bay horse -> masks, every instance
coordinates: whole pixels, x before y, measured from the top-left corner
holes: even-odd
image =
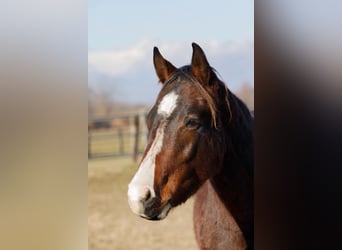
[[[128,186],[128,200],[131,210],[136,214],[148,220],[159,220],[164,219],[172,208],[178,206],[196,193],[193,218],[196,240],[200,249],[253,249],[253,215],[253,166],[254,162],[253,151],[253,118],[245,104],[232,93],[218,77],[215,70],[210,66],[203,51],[196,43],[192,43],[193,51],[191,64],[177,68],[164,58],[160,53],[157,47],[154,47],[153,60],[156,73],[163,86],[154,105],[147,116],[147,126],[149,130],[148,143],[137,171]]]

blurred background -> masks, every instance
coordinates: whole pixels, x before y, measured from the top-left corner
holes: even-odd
[[[152,52],[154,45],[159,48],[164,57],[179,67],[190,63],[192,51],[191,42],[197,42],[204,50],[210,63],[219,73],[230,89],[243,99],[250,109],[254,109],[254,13],[252,1],[245,1],[241,3],[234,3],[230,1],[215,1],[209,4],[201,1],[176,1],[171,4],[153,1],[142,2],[128,1],[119,4],[115,1],[89,1],[88,20],[88,114],[90,131],[115,127],[120,129],[117,139],[121,140],[125,133],[124,129],[133,124],[135,115],[143,116],[153,104],[161,87],[155,74],[152,61]],[[126,152],[125,145],[119,145],[118,152],[100,152],[96,145],[89,154],[91,158],[103,154]],[[140,119],[140,124],[144,131],[144,122]],[[90,139],[95,143],[96,137]],[[131,128],[130,133],[135,129]]]
[[[203,48],[212,67],[216,69],[223,80],[231,90],[244,100],[250,109],[254,109],[254,1],[184,1],[177,0],[167,3],[160,1],[101,1],[89,0],[88,5],[88,159],[88,236],[89,249],[95,250],[116,249],[197,249],[192,226],[192,198],[185,204],[173,210],[165,220],[157,222],[144,220],[131,213],[127,203],[127,185],[137,169],[138,163],[146,143],[145,115],[152,106],[161,87],[154,70],[152,58],[153,47],[157,46],[165,58],[179,67],[190,63],[192,52],[191,42],[196,42]]]
[[[341,182],[342,70],[341,1],[333,0],[276,1],[262,0],[255,3],[248,1],[209,1],[175,1],[164,3],[153,1],[89,1],[77,0],[41,1],[37,0],[25,1],[12,0],[5,2],[0,10],[1,29],[0,50],[0,108],[1,112],[0,133],[0,249],[64,249],[125,249],[165,249],[165,238],[172,249],[195,249],[192,227],[192,200],[173,211],[165,221],[154,223],[137,218],[129,211],[126,198],[127,184],[137,168],[137,163],[133,161],[132,144],[127,143],[127,156],[102,156],[109,153],[121,155],[117,141],[89,147],[89,133],[104,133],[103,138],[108,138],[108,129],[87,130],[87,124],[94,119],[103,119],[106,127],[110,117],[127,117],[115,122],[123,124],[136,120],[136,107],[142,113],[151,106],[159,89],[152,65],[152,46],[158,46],[165,57],[178,66],[189,63],[191,55],[191,42],[195,41],[203,47],[212,66],[216,68],[229,87],[237,94],[243,85],[254,88],[253,75],[253,43],[255,44],[255,90],[258,110],[256,126],[256,160],[255,235],[256,249],[340,249],[340,226],[342,222]],[[91,111],[89,101],[102,99],[106,103],[116,103],[103,111]],[[124,138],[116,129],[112,129],[113,138]],[[94,151],[93,158],[89,158],[89,148]],[[255,23],[255,42],[253,38],[253,19]]]

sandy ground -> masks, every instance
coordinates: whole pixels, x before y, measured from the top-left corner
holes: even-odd
[[[167,249],[188,250],[197,249],[193,230],[192,217],[193,199],[188,200],[186,203],[172,210],[169,214],[167,218],[161,221],[149,221],[141,218],[133,214],[128,207],[127,198],[127,186],[136,171],[137,164],[132,163],[131,159],[127,158],[110,158],[112,159],[92,160],[88,161],[88,241],[90,250],[124,249],[155,250],[169,250]]]

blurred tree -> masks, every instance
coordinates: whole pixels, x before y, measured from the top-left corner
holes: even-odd
[[[105,75],[97,75],[97,77],[92,79],[92,80],[88,85],[88,119],[99,118],[105,118],[111,116],[113,112],[114,107],[114,103],[116,91],[116,83],[112,77]]]
[[[254,110],[254,88],[248,83],[246,82],[242,84],[241,85],[235,93],[247,106],[250,110]]]

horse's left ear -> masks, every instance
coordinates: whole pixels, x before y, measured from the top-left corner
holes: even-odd
[[[195,43],[192,43],[193,53],[192,55],[191,68],[194,75],[199,82],[204,85],[207,85],[209,82],[211,71],[211,69],[206,57],[203,51],[200,46]]]
[[[177,68],[168,61],[165,59],[163,57],[160,53],[157,47],[154,47],[153,54],[153,61],[156,73],[161,83],[164,83]]]

